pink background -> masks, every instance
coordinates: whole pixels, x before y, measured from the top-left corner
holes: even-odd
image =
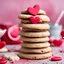
[[[18,16],[21,12],[22,10],[28,8],[29,6],[33,7],[35,4],[39,4],[42,10],[43,9],[44,9],[49,17],[51,18],[51,22],[55,22],[61,12],[64,8],[64,0],[0,0],[0,25],[1,23],[6,24],[17,24],[21,21],[18,19]],[[63,24],[64,26],[64,20],[63,22],[64,18],[62,18],[60,24]]]

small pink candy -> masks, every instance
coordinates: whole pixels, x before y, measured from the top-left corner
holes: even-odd
[[[4,58],[0,58],[0,64],[6,64],[7,62],[8,61]]]
[[[19,32],[22,28],[20,27],[18,27]]]
[[[58,56],[53,56],[51,59],[51,61],[58,61],[62,60],[62,57]]]

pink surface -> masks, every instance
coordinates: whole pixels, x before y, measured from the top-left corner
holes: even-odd
[[[52,46],[53,56],[58,56],[62,57],[62,60],[60,61],[55,62],[57,61],[51,61],[51,58],[43,60],[31,60],[23,59],[16,61],[13,63],[10,62],[12,61],[8,61],[7,64],[64,64],[64,52],[59,52],[63,49],[60,47],[58,47]],[[10,52],[5,52],[1,53],[3,52],[0,53],[0,57],[4,55],[2,54],[9,53],[13,52],[17,54],[20,52],[18,52],[21,47],[21,45],[8,45],[6,46],[9,51]]]
[[[64,0],[0,0],[0,23],[8,24],[6,23],[13,24],[18,24],[19,22],[18,16],[22,10],[30,6],[34,6],[32,5],[39,4],[42,10],[43,8],[47,13],[47,15],[51,18],[51,22],[55,22],[57,18],[60,13],[64,8]],[[64,25],[64,23],[63,20],[64,20],[63,18],[60,23]]]

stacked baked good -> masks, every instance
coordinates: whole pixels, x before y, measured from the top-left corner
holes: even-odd
[[[19,14],[19,19],[21,19],[21,24],[20,24],[22,27],[22,29],[20,33],[22,41],[24,42],[22,43],[19,55],[21,58],[30,59],[42,59],[49,58],[52,54],[49,42],[48,43],[50,34],[48,30],[50,29],[50,27],[48,23],[50,20],[48,16],[47,16],[45,11],[44,10],[40,10],[40,7],[37,5],[36,5],[32,8],[30,7],[26,10],[22,11],[20,15]]]

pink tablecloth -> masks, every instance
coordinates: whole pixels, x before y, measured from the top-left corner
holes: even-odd
[[[60,50],[62,48],[58,47],[52,47],[53,51],[54,54],[57,55],[62,56],[62,60],[60,61],[50,61],[50,57],[49,59],[41,60],[30,60],[22,59],[18,61],[16,61],[13,63],[12,63],[9,61],[8,60],[7,64],[64,64],[64,53],[61,53]],[[8,52],[0,53],[0,56],[4,54],[5,53],[9,53],[13,52],[18,53],[19,53],[18,50],[19,50],[21,46],[19,45],[8,45],[6,46],[11,52]]]

